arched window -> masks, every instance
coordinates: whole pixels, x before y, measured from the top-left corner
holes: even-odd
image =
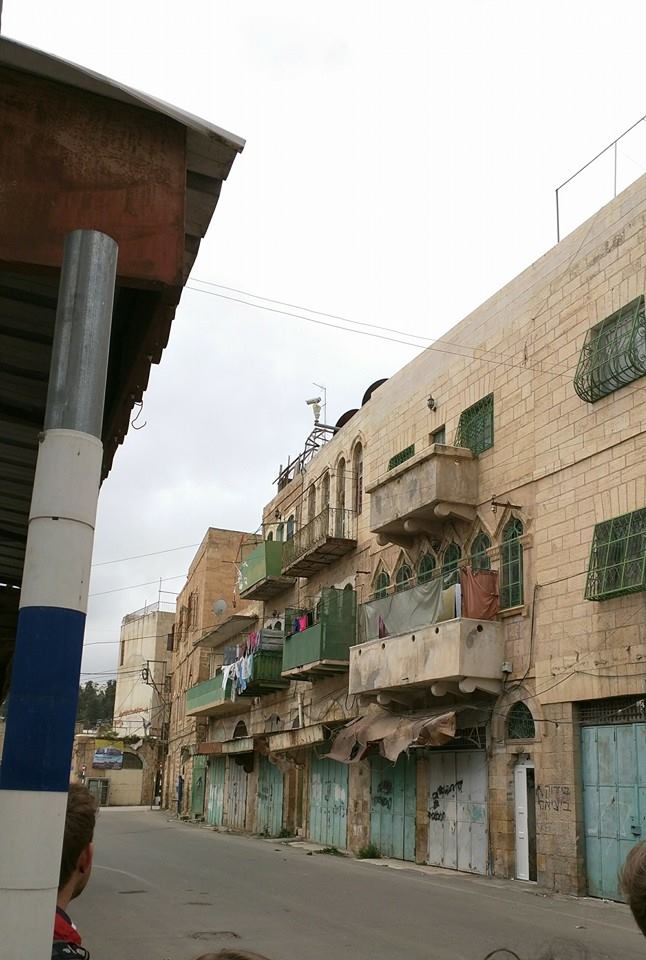
[[[413,572],[411,566],[403,562],[396,572],[395,582],[396,584],[395,588],[396,592],[401,592],[407,589],[413,585]]]
[[[345,459],[341,458],[338,463],[337,469],[336,488],[336,506],[338,510],[345,510],[345,494],[346,468]]]
[[[418,566],[418,583],[422,584],[426,583],[432,579],[436,566],[435,557],[429,551],[422,556]]]
[[[501,610],[522,605],[524,596],[523,583],[523,548],[520,540],[524,532],[522,521],[513,517],[506,525],[502,533],[500,576],[500,602]]]
[[[446,548],[443,555],[442,570],[443,583],[445,587],[458,583],[459,579],[459,562],[461,558],[461,548],[457,543],[451,542]]]
[[[269,531],[266,538],[269,542],[273,541],[274,537],[273,531]]]
[[[286,539],[289,540],[294,537],[295,527],[295,519],[293,514],[289,516],[287,521],[286,532]]]
[[[284,537],[284,526],[282,523],[278,525],[276,532],[276,537],[277,541],[283,541]]]
[[[474,572],[480,570],[487,570],[491,569],[491,562],[487,552],[491,547],[491,541],[488,535],[481,531],[474,539],[471,549],[471,566]]]
[[[322,478],[321,491],[321,506],[322,510],[328,507],[330,502],[330,475],[327,471]]]
[[[382,599],[387,596],[388,589],[390,585],[390,580],[389,576],[385,571],[381,571],[375,581],[375,592],[374,590],[375,599]]]
[[[533,717],[527,705],[523,701],[519,701],[512,706],[507,715],[506,730],[506,736],[508,740],[529,739],[535,739],[535,725]]]
[[[312,521],[316,515],[316,488],[312,483],[308,491],[308,521]]]
[[[357,515],[361,514],[363,501],[363,451],[361,443],[357,443],[353,453],[353,474],[352,478],[353,496],[353,509]]]
[[[233,739],[248,737],[247,727],[244,721],[242,720],[237,722],[233,732]]]

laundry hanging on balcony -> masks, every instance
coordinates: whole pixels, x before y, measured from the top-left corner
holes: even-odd
[[[479,570],[474,572],[471,567],[466,567],[460,570],[460,579],[462,591],[462,615],[466,618],[492,620],[497,616],[500,607],[498,581],[498,572],[491,570]]]
[[[444,590],[441,577],[419,585],[385,597],[367,602],[362,607],[362,622],[363,640],[370,640],[410,632],[440,621],[452,619],[461,616],[460,585],[456,584]]]
[[[340,730],[326,758],[348,764],[359,762],[366,754],[371,744],[379,744],[380,754],[394,763],[400,755],[412,746],[437,747],[449,743],[456,735],[456,710],[437,713],[426,712],[407,715],[396,715],[373,703],[363,716]]]

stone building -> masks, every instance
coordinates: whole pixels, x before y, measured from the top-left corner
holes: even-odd
[[[254,604],[247,617],[226,611],[204,646],[192,655],[185,709],[191,729],[208,724],[198,748],[206,792],[204,815],[216,826],[273,834],[293,832],[354,852],[370,845],[386,855],[482,874],[536,881],[548,890],[618,899],[617,870],[627,850],[646,830],[640,787],[646,767],[646,715],[643,662],[646,655],[646,313],[646,178],[640,179],[390,379],[375,383],[333,429],[317,423],[304,452],[280,474],[277,492],[262,511],[262,541],[243,544],[239,560],[239,597]]]
[[[237,576],[236,562],[243,544],[251,535],[238,531],[209,528],[189,567],[186,582],[177,598],[175,619],[168,645],[170,649],[169,676],[169,720],[163,796],[164,805],[181,814],[189,812],[200,816],[204,806],[204,781],[199,759],[196,764],[195,791],[193,787],[193,769],[199,743],[206,738],[206,723],[184,712],[186,691],[209,676],[208,634],[223,617],[228,619],[240,609],[244,611],[246,604],[237,602],[235,587]],[[178,804],[178,783],[181,777],[181,784]]]
[[[170,639],[175,618],[175,612],[161,610],[161,603],[155,603],[127,615],[123,618],[121,626],[113,724],[114,731],[120,736],[144,736],[161,737],[167,726],[169,694],[168,669]]]

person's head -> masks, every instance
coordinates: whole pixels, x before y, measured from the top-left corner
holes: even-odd
[[[646,936],[646,841],[632,847],[626,859],[620,875],[620,882],[621,888],[626,897],[634,918],[642,933]]]
[[[93,855],[93,839],[97,805],[95,800],[86,787],[79,784],[72,784],[69,789],[64,832],[59,881],[59,899],[68,902],[79,895],[86,886],[91,872]]]

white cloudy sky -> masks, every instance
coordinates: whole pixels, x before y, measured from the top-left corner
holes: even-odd
[[[542,0],[325,0],[174,0],[57,0],[4,0],[3,33],[101,72],[189,110],[247,139],[246,151],[235,162],[192,276],[427,338],[438,336],[555,243],[554,188],[646,111],[646,7],[641,0]],[[303,400],[317,393],[313,380],[328,385],[328,421],[359,403],[367,385],[404,365],[419,349],[326,328],[186,290],[161,365],[153,369],[138,432],[131,431],[101,492],[95,551],[97,563],[197,543],[209,525],[254,530],[280,464],[300,450],[312,418]],[[166,577],[165,589],[178,590],[194,550],[188,548],[143,559],[94,567],[90,600],[84,672],[115,671],[119,623],[124,614],[158,598],[155,586],[120,588]],[[611,197],[612,172],[602,164],[580,194],[562,198],[565,226],[583,218],[579,200],[592,211]],[[620,184],[645,171],[645,136],[636,134],[620,151]]]

